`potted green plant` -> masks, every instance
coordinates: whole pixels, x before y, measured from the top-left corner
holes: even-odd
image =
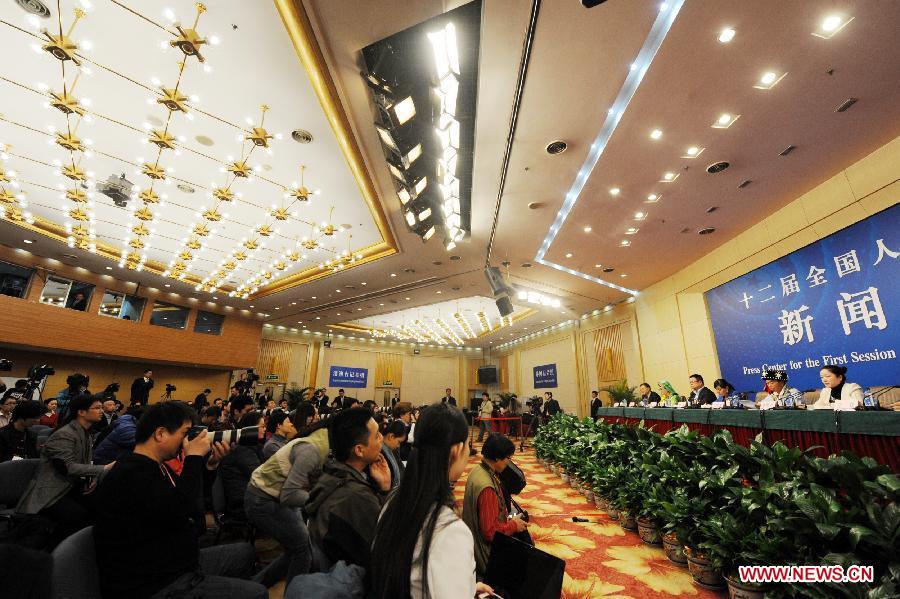
[[[306,401],[310,400],[315,389],[312,387],[299,388],[298,386],[292,386],[285,390],[285,395],[288,401],[289,410],[295,410],[300,403]]]
[[[614,404],[625,402],[621,405],[626,405],[630,402],[634,402],[636,400],[635,391],[636,387],[628,387],[626,379],[604,388],[603,390],[609,393]]]

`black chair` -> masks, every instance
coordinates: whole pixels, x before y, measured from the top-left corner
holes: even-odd
[[[224,485],[221,478],[217,473],[211,489],[211,496],[214,520],[217,526],[216,534],[214,544],[219,545],[222,534],[227,531],[230,532],[236,530],[246,530],[246,541],[253,544],[255,539],[255,528],[246,519],[237,519],[227,514],[227,503]]]
[[[27,486],[36,473],[40,459],[26,459],[24,460],[14,460],[0,463],[0,519],[5,520],[10,527],[16,507]]]
[[[96,557],[93,531],[93,527],[86,527],[63,540],[52,552],[53,564],[53,569],[51,582],[53,599],[95,599],[100,597],[100,577]]]

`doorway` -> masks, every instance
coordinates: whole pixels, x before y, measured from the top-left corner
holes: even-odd
[[[380,404],[381,407],[391,408],[393,398],[397,397],[399,402],[400,393],[400,389],[392,387],[375,387],[375,401]]]

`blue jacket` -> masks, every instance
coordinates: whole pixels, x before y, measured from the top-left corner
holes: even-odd
[[[94,450],[94,464],[103,465],[110,463],[116,460],[121,453],[132,451],[135,445],[136,426],[136,422],[133,415],[129,414],[125,414],[115,420],[111,431]]]

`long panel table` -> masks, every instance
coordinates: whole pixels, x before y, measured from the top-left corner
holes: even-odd
[[[639,408],[599,408],[598,416],[608,422],[635,426],[643,420],[645,426],[663,434],[684,424],[703,435],[709,435],[720,429],[728,429],[736,442],[746,446],[761,432],[764,443],[771,444],[779,440],[789,446],[804,449],[815,447],[813,453],[823,458],[846,449],[862,456],[869,456],[888,466],[895,472],[900,472],[900,412],[871,411],[789,410],[766,410]]]

